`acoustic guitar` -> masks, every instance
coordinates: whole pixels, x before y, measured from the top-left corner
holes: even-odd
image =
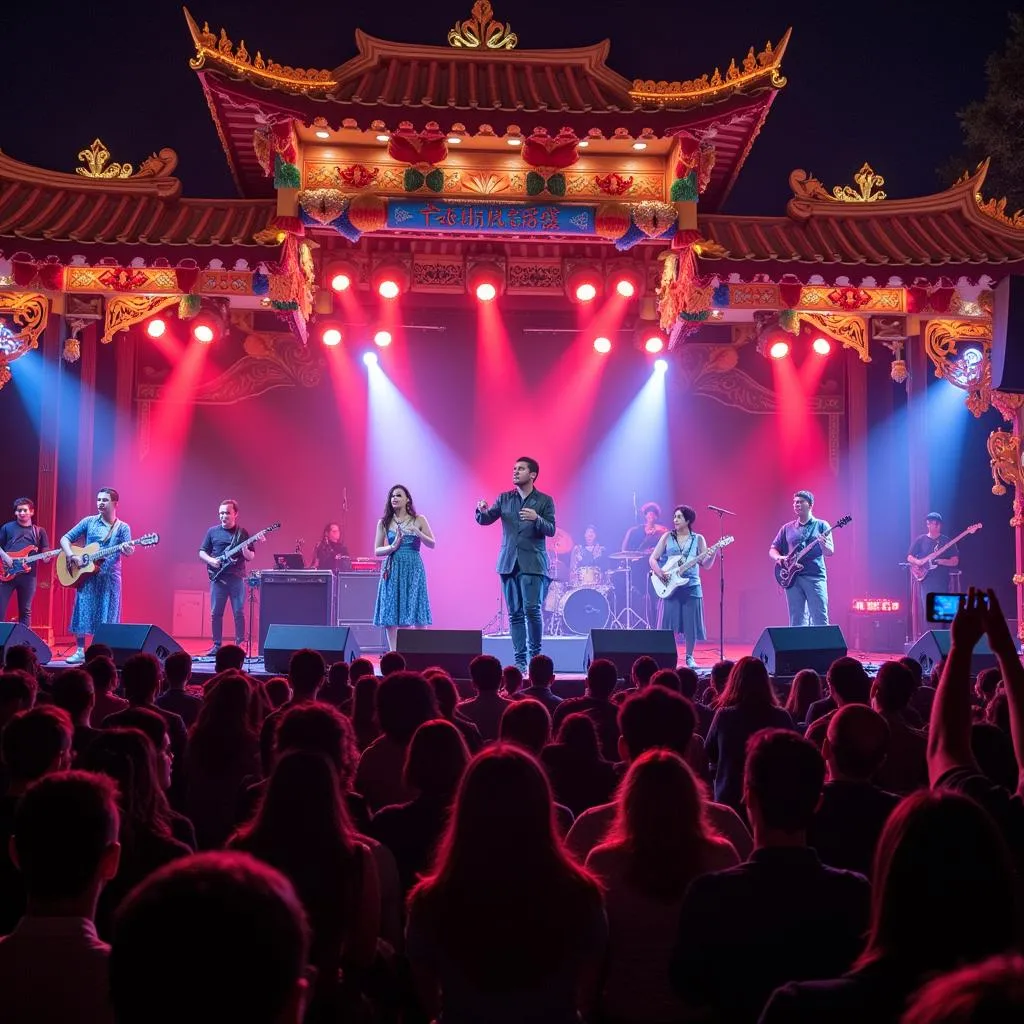
[[[103,559],[123,550],[129,543],[142,548],[152,547],[158,544],[160,540],[158,533],[149,533],[128,542],[103,548],[96,541],[84,547],[71,545],[73,555],[81,557],[84,561],[81,566],[75,566],[68,557],[59,559],[56,568],[56,574],[59,582],[66,587],[76,586],[84,576],[96,572],[99,564]]]

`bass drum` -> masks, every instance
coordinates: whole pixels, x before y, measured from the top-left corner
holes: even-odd
[[[593,629],[605,628],[611,617],[611,610],[608,598],[609,587],[582,587],[566,592],[562,597],[559,604],[558,612],[567,630],[574,635],[586,635]]]

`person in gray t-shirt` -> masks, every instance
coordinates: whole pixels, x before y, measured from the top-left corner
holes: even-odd
[[[802,567],[786,590],[790,626],[829,624],[828,611],[827,574],[824,558],[834,554],[834,544],[829,523],[812,515],[814,500],[813,493],[807,490],[799,490],[793,496],[793,509],[797,518],[781,527],[769,550],[770,557],[777,562],[783,562],[819,535],[823,536],[820,543],[807,551],[799,563]]]

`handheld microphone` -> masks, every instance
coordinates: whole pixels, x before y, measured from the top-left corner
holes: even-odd
[[[737,514],[731,511],[711,504],[706,507],[710,510],[720,515],[735,515]]]

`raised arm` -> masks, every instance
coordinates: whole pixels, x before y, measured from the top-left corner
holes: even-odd
[[[501,511],[500,506],[497,500],[488,507],[486,500],[482,499],[476,505],[475,517],[478,524],[486,526],[496,522],[501,516]]]
[[[1006,693],[1009,712],[1011,737],[1018,764],[1024,764],[1024,670],[1009,628],[994,591],[990,589],[988,593],[989,608],[985,616],[987,634],[990,646],[998,661]]]
[[[376,531],[374,554],[378,557],[386,557],[398,549],[402,540],[402,532],[401,528],[396,526],[396,536],[393,544],[389,544],[384,526],[383,520],[378,520]]]
[[[960,608],[951,625],[951,647],[943,668],[932,706],[927,747],[929,782],[933,787],[943,775],[955,768],[977,768],[971,747],[971,727],[972,723],[970,689],[971,660],[974,648],[985,631],[986,619],[981,604],[983,596],[971,587],[968,594],[960,597]]]

